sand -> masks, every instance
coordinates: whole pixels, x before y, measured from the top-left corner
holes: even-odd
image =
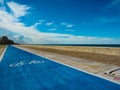
[[[120,66],[120,48],[102,48],[104,47],[100,48],[86,47],[66,46],[40,46],[30,45],[32,46],[28,45],[22,45],[22,47],[25,47],[33,49],[38,50],[49,52],[56,53],[56,54],[60,54],[64,55],[69,56],[80,58],[87,59],[93,61],[104,63],[112,65],[115,65]],[[99,52],[100,50],[100,54]]]
[[[5,45],[0,45],[0,57],[2,53],[4,51]]]

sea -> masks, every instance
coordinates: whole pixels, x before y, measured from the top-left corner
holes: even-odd
[[[120,44],[31,44],[33,45],[37,45],[50,46],[84,46],[97,47],[113,47],[120,48]]]

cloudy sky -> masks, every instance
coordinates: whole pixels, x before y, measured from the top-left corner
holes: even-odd
[[[41,44],[120,44],[120,0],[0,0],[0,36],[6,35],[11,39],[19,43]]]

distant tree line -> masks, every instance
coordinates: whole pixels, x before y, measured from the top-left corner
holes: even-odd
[[[1,46],[3,44],[15,44],[14,41],[13,41],[9,39],[8,38],[7,36],[3,36],[1,37],[0,38],[0,42]]]

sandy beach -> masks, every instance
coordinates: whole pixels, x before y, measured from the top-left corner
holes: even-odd
[[[24,47],[36,50],[44,51],[58,54],[69,56],[80,58],[87,59],[93,61],[95,61],[107,64],[115,65],[120,66],[120,48],[110,48],[100,47],[102,48],[98,47],[86,47],[76,46],[78,47],[74,46],[39,46],[35,45],[37,46],[33,45],[22,45],[22,47]]]

